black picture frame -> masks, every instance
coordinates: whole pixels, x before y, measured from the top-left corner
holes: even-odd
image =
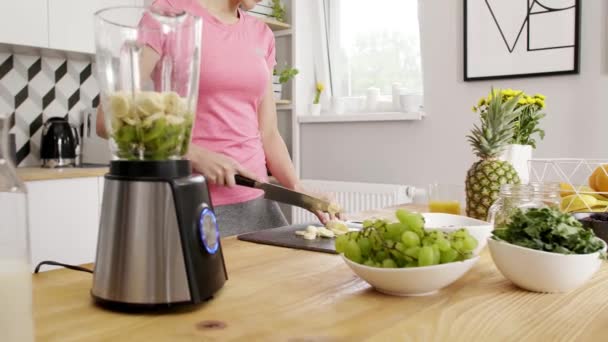
[[[574,39],[575,39],[574,48],[573,68],[569,70],[546,72],[513,74],[505,75],[495,75],[476,77],[469,77],[468,72],[468,4],[469,0],[463,0],[463,12],[464,16],[463,29],[464,34],[463,37],[464,67],[464,82],[504,79],[539,77],[554,76],[580,74],[580,58],[581,42],[580,35],[581,31],[580,27],[581,23],[581,12],[582,0],[575,0],[575,10]],[[534,3],[538,0],[526,0]],[[526,22],[527,29],[529,32],[529,24]]]

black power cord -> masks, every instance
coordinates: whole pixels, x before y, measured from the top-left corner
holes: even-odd
[[[39,271],[42,265],[60,266],[69,269],[84,272],[91,273],[92,275],[93,271],[93,270],[84,267],[66,264],[61,263],[53,261],[41,261],[36,267],[34,271],[35,274],[40,272]]]

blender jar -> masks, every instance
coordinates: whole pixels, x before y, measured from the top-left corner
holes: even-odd
[[[197,103],[202,34],[202,19],[183,12],[156,8],[134,7],[116,7],[101,10],[95,14],[96,44],[96,67],[101,93],[101,101],[113,159],[126,160],[171,160],[182,159],[187,152],[190,141]]]
[[[32,308],[32,280],[30,260],[29,237],[27,213],[27,195],[25,186],[18,178],[13,164],[8,155],[8,120],[0,115],[0,218],[2,222],[0,226],[0,302],[2,306],[0,313],[0,336],[2,341],[34,341],[33,315]]]

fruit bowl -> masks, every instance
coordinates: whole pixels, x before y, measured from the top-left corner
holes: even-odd
[[[597,272],[601,265],[600,252],[585,254],[573,254],[567,255],[563,254],[546,252],[518,246],[504,241],[489,239],[489,248],[494,262],[499,270],[505,277],[516,285],[524,289],[536,292],[551,293],[567,292],[585,284]],[[602,251],[606,252],[606,242]]]
[[[593,230],[596,236],[608,243],[608,213],[576,213],[574,215],[584,226]]]
[[[445,232],[452,232],[462,228],[465,228],[478,242],[478,247],[473,251],[473,255],[477,255],[486,247],[488,238],[492,235],[493,225],[487,222],[463,216],[439,213],[424,213],[423,216],[425,220],[425,230],[437,230]]]
[[[355,274],[375,288],[378,291],[385,294],[397,296],[422,296],[434,294],[444,287],[448,286],[456,281],[466,274],[479,260],[479,256],[475,256],[469,259],[462,261],[423,267],[399,268],[383,268],[366,266],[352,261],[342,255],[342,258]]]

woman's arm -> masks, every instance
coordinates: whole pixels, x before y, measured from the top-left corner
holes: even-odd
[[[295,171],[295,169],[289,154],[285,143],[278,130],[276,107],[271,81],[269,83],[266,93],[263,98],[258,111],[259,124],[264,151],[266,156],[267,166],[271,173],[278,181],[282,185],[288,188],[301,192],[307,192],[301,185]],[[322,212],[318,211],[313,213],[319,218],[321,223],[325,224],[334,217]],[[313,194],[313,196],[327,198],[321,194]]]
[[[264,151],[266,156],[267,166],[273,176],[277,179],[279,183],[288,188],[295,189],[299,189],[299,181],[285,143],[278,130],[276,106],[271,81],[269,81],[269,85],[258,110],[258,115],[259,125]]]

